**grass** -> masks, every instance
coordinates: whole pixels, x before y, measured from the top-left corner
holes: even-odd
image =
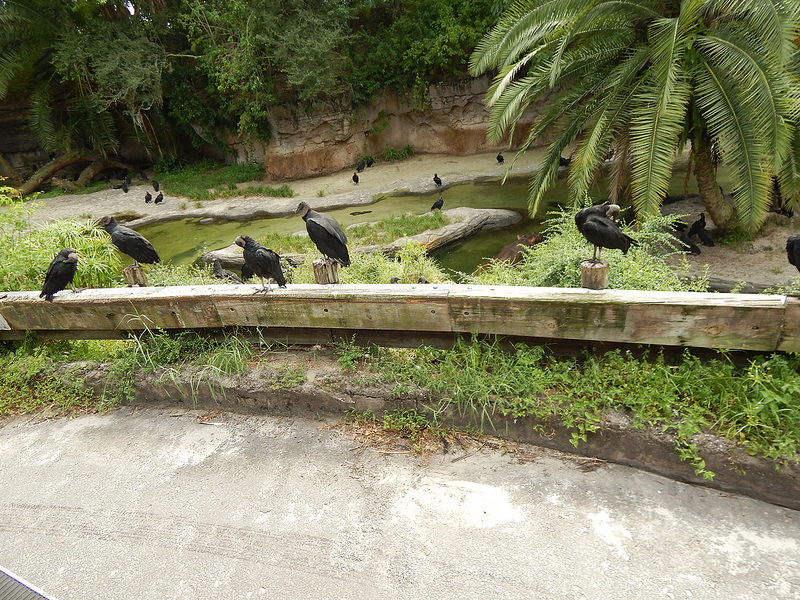
[[[630,414],[635,428],[653,427],[674,433],[678,456],[690,462],[699,476],[712,478],[691,437],[706,431],[724,437],[750,452],[781,462],[797,462],[800,449],[800,408],[793,400],[800,392],[800,356],[777,354],[755,357],[743,368],[737,368],[725,353],[705,362],[687,351],[679,359],[669,360],[660,354],[638,358],[620,351],[569,359],[552,357],[544,347],[519,344],[510,347],[474,340],[460,340],[452,350],[439,350],[427,347],[411,350],[360,348],[347,343],[338,349],[343,366],[392,384],[397,395],[428,390],[431,410],[436,414],[451,402],[484,430],[499,416],[514,418],[535,417],[544,434],[546,424],[556,422],[572,430],[572,443],[577,447],[602,425],[605,412],[611,410]]]

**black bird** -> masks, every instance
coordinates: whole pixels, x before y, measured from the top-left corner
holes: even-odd
[[[699,235],[699,230],[706,228],[706,222],[705,218],[704,213],[701,212],[698,219],[692,223],[689,229],[688,235],[690,236]]]
[[[120,183],[122,184],[112,186],[113,189],[122,189],[124,193],[128,193],[128,187],[127,183],[124,181]]]
[[[144,199],[145,203],[151,203],[153,199],[151,194],[149,193],[151,192],[146,192]]]
[[[256,291],[256,293],[266,293],[272,290],[269,284],[270,279],[275,279],[279,287],[286,288],[286,281],[281,268],[279,255],[272,250],[261,245],[249,236],[243,235],[236,238],[235,244],[243,248],[243,255],[246,266],[262,281],[262,288]],[[263,283],[266,278],[267,284]]]
[[[301,201],[296,211],[305,221],[308,235],[322,254],[346,267],[350,265],[349,253],[346,245],[347,239],[342,229],[336,220],[326,214],[317,212],[311,209],[307,203]]]
[[[157,180],[153,179],[152,182],[152,184],[154,191],[158,192],[159,190],[159,183]]]
[[[390,284],[398,284],[401,278],[394,276],[390,278]]]
[[[434,174],[433,179],[433,180],[437,187],[441,187],[442,183],[442,181],[439,177],[438,174]]]
[[[369,168],[372,166],[373,166],[374,162],[375,162],[372,156],[368,156],[366,160],[366,167]]]
[[[126,185],[130,185],[131,183],[130,175],[126,174],[125,179],[125,181],[124,179]]]
[[[442,210],[443,202],[443,198],[440,194],[440,196],[434,203],[431,207],[431,211],[438,209]]]
[[[504,163],[504,158],[502,154],[503,153],[498,153],[498,155],[496,157],[497,162],[500,164]]]
[[[674,227],[676,237],[679,241],[685,252],[697,255],[701,254],[700,248],[689,239],[687,233],[688,226],[682,222],[677,222]]]
[[[357,164],[356,168],[357,172],[362,172],[364,169],[366,165],[365,161],[362,158]]]
[[[560,155],[559,160],[559,166],[562,167],[568,166],[571,162],[572,158],[571,156],[566,158]]]
[[[219,259],[214,259],[213,264],[213,268],[214,276],[219,279],[226,279],[234,283],[243,283],[243,280],[234,273],[228,270],[222,268],[221,264]]]
[[[356,172],[354,172],[352,178],[352,180],[354,184],[358,184],[359,182],[359,178]]]
[[[704,246],[714,246],[714,241],[710,234],[706,228],[706,222],[704,213],[700,213],[698,219],[689,227],[688,236],[690,237],[696,235]]]
[[[431,283],[423,276],[420,276],[417,283],[420,284],[427,284]]]
[[[42,290],[39,297],[44,297],[46,301],[53,302],[53,296],[59,291],[65,289],[68,285],[72,288],[72,282],[77,269],[77,265],[79,256],[75,250],[71,248],[64,248],[59,251],[51,262],[46,272],[45,279]],[[77,291],[73,287],[73,291]]]
[[[113,217],[108,215],[101,218],[98,222],[99,225],[103,226],[111,238],[112,243],[123,253],[133,258],[134,263],[137,267],[139,262],[148,264],[160,262],[160,258],[151,243],[143,236],[134,230],[124,226],[119,225]]]
[[[615,204],[604,204],[584,208],[575,215],[575,222],[578,229],[585,239],[595,246],[592,262],[598,262],[597,255],[599,248],[620,249],[625,255],[631,245],[637,242],[623,233],[612,219],[619,211],[619,206]]]
[[[789,236],[786,243],[788,262],[794,266],[800,271],[800,234],[794,234]]]
[[[247,264],[244,264],[241,269],[241,278],[244,282],[250,279],[254,276],[254,273],[250,267],[249,268]]]
[[[147,174],[143,171],[139,171],[139,175],[141,179],[145,181],[149,179],[148,178]]]
[[[154,204],[159,204],[163,202],[164,197],[162,192],[159,192],[155,198],[154,200]]]
[[[712,237],[708,230],[703,228],[698,231],[698,236],[702,244],[705,246],[711,247],[715,245]]]

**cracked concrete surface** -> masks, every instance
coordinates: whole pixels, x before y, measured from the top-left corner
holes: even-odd
[[[109,414],[34,423],[29,416],[6,420],[0,427],[0,563],[61,600],[109,598],[137,600],[279,598],[295,599],[542,598],[707,598],[712,599],[797,598],[800,590],[800,513],[742,497],[688,485],[611,463],[586,471],[575,458],[532,446],[521,461],[516,455],[485,451],[465,456],[459,451],[422,460],[414,455],[378,453],[313,420],[221,413],[209,425],[198,422],[200,412],[171,408],[125,408]]]

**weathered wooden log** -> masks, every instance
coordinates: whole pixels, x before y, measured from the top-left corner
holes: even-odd
[[[334,260],[327,258],[320,258],[322,259],[317,259],[312,262],[313,270],[316,283],[321,285],[336,284],[340,284],[339,275],[339,264]]]
[[[139,265],[131,265],[124,268],[122,274],[128,286],[132,286],[147,287],[147,282],[145,274],[141,266]]]
[[[0,293],[0,339],[21,339],[31,330],[45,337],[76,338],[115,338],[147,328],[169,330],[259,327],[266,340],[275,332],[284,343],[306,343],[316,335],[317,343],[328,343],[343,332],[359,331],[384,332],[393,345],[404,346],[407,339],[477,334],[556,340],[763,351],[800,351],[800,300],[788,296],[620,290],[601,290],[496,286],[386,284],[382,285],[294,285],[274,291],[267,301],[253,293],[257,286],[250,284],[98,289],[88,289],[78,294],[58,294],[52,303],[40,300],[38,291]],[[302,342],[295,334],[302,329]]]
[[[580,262],[581,276],[581,287],[588,289],[601,290],[608,288],[609,274],[609,266],[607,262],[601,260],[596,262],[591,259],[587,259]]]

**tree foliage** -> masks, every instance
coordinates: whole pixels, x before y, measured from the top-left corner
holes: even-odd
[[[522,151],[549,135],[551,140],[543,166],[531,181],[530,208],[535,212],[545,192],[555,182],[561,153],[572,144],[578,144],[568,179],[575,200],[582,200],[601,169],[609,150],[614,150],[611,198],[630,197],[639,217],[656,215],[666,193],[674,159],[687,141],[691,143],[699,191],[717,225],[738,224],[749,231],[758,227],[765,217],[774,174],[788,190],[797,190],[796,128],[800,120],[800,87],[798,83],[796,34],[800,23],[800,5],[792,0],[731,1],[727,0],[519,0],[481,41],[471,59],[471,73],[498,72],[486,99],[491,107],[490,136],[494,141],[511,134],[525,109],[536,100],[547,98],[547,107],[526,136]],[[714,167],[720,159],[729,169],[736,183],[733,194],[736,209],[726,206],[715,182]]]
[[[0,99],[12,92],[30,97],[32,129],[50,152],[84,149],[113,155],[122,139],[133,135],[144,141],[153,155],[168,160],[204,142],[218,144],[227,130],[262,140],[271,139],[271,118],[277,107],[306,108],[323,101],[360,103],[371,99],[378,90],[390,86],[424,100],[429,84],[467,76],[467,57],[485,30],[492,26],[510,0],[357,0],[346,2],[320,0],[6,0],[0,4]]]

